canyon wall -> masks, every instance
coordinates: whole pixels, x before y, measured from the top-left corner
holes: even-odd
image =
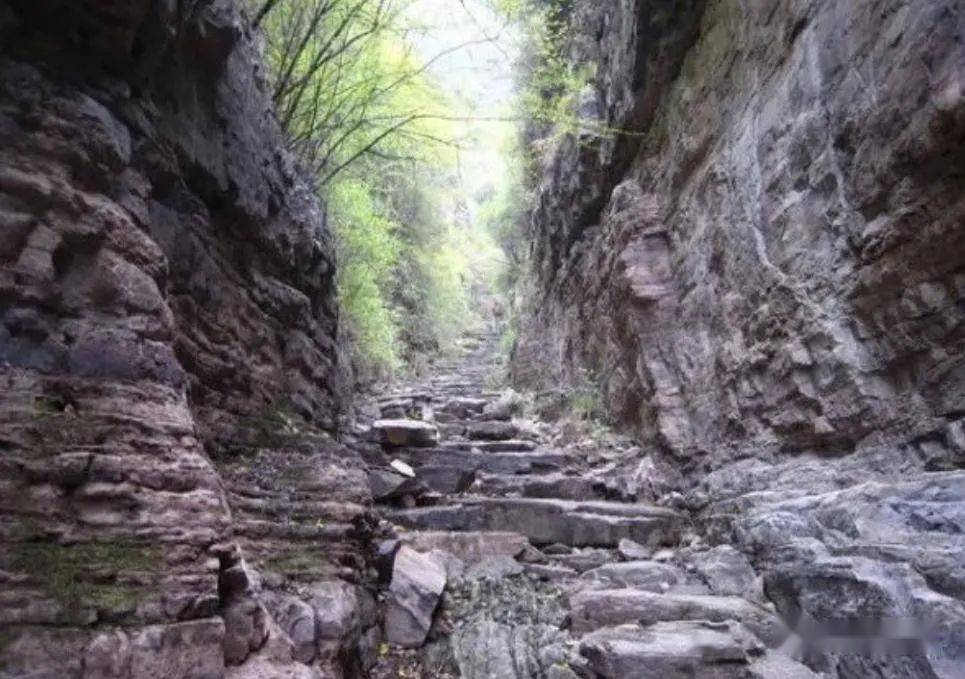
[[[834,677],[956,677],[964,666],[965,581],[965,245],[965,9],[955,0],[821,0],[756,3],[725,0],[610,0],[601,3],[575,2],[571,26],[584,29],[568,48],[571,60],[596,69],[581,99],[582,132],[561,137],[543,159],[531,225],[531,273],[522,296],[512,373],[526,386],[595,389],[617,428],[634,433],[642,446],[640,463],[624,472],[640,499],[655,499],[688,509],[701,538],[716,549],[741,551],[760,575],[764,594],[787,621],[904,621],[907,638],[924,641],[924,653],[822,653],[807,659],[810,668]]]
[[[85,0],[76,2],[0,1],[0,588],[0,675],[7,677],[209,677],[248,676],[318,676],[303,663],[349,668],[367,615],[360,613],[369,492],[357,455],[332,440],[347,402],[346,366],[339,347],[332,239],[323,208],[287,153],[264,86],[265,75],[256,42],[235,3],[221,0]]]
[[[573,383],[585,372],[596,383],[617,423],[634,430],[685,469],[710,469],[743,456],[778,458],[808,451],[837,457],[867,446],[895,446],[932,469],[960,468],[965,460],[965,313],[965,44],[965,11],[954,0],[742,3],[708,0],[616,0],[600,3],[576,2],[572,26],[584,29],[569,48],[573,62],[593,64],[595,76],[582,101],[585,132],[563,138],[544,164],[532,225],[533,278],[515,362],[516,378],[524,384]]]

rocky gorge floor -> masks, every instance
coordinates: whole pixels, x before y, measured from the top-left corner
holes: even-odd
[[[692,488],[676,487],[671,473],[630,441],[611,434],[574,436],[571,424],[540,420],[514,392],[493,390],[494,338],[485,335],[466,339],[462,356],[437,365],[428,379],[379,395],[368,412],[366,459],[371,486],[383,520],[378,547],[385,634],[372,675],[378,677],[550,678],[745,677],[955,677],[965,664],[965,610],[963,593],[965,473],[917,471],[911,459],[892,467],[886,454],[836,460],[798,458],[783,465],[747,460],[709,474]],[[830,620],[844,625],[831,632],[821,625]]]

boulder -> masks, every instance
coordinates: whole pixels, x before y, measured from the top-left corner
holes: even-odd
[[[253,652],[261,648],[268,636],[268,614],[264,607],[256,600],[252,598],[243,598],[229,604],[222,614],[225,625],[225,636],[223,642],[225,662],[230,665],[240,664]]]
[[[282,632],[290,639],[292,647],[292,657],[297,661],[304,663],[310,663],[315,657],[317,652],[316,645],[316,635],[315,612],[312,606],[293,595],[280,593],[273,593],[265,597],[265,603],[273,618]]]
[[[425,487],[418,479],[395,472],[383,469],[373,469],[368,472],[368,477],[373,499],[377,501],[385,501],[400,498],[406,495],[418,495],[425,491]]]
[[[483,418],[490,420],[510,421],[515,415],[519,415],[522,412],[524,405],[522,397],[514,391],[510,389],[502,393],[497,400],[486,405],[483,411]]]
[[[473,415],[481,414],[489,402],[484,399],[461,397],[457,397],[449,400],[440,407],[439,412],[460,419],[467,419]]]
[[[423,645],[430,629],[434,613],[446,584],[447,578],[444,566],[430,556],[422,554],[403,544],[396,554],[385,619],[385,635],[388,642],[406,648],[417,648]]]
[[[690,559],[694,566],[696,571],[707,583],[713,593],[724,595],[747,595],[754,587],[755,573],[748,559],[740,552],[729,545],[720,545],[709,550],[693,554]]]
[[[310,594],[309,603],[314,610],[315,624],[315,635],[318,657],[326,659],[334,659],[344,651],[353,652],[361,631],[361,618],[358,593],[354,586],[339,580],[312,584],[309,590]]]

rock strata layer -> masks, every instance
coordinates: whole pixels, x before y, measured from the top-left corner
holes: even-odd
[[[225,0],[32,2],[0,1],[0,677],[311,677],[350,666],[370,616],[363,597],[369,487],[356,454],[331,440],[346,399],[338,344],[332,239],[320,204],[289,158],[263,86],[265,73],[252,35],[236,4]],[[294,662],[315,659],[316,670]]]
[[[585,132],[564,137],[546,160],[531,226],[533,274],[514,364],[518,380],[530,384],[593,382],[615,419],[670,455],[685,469],[715,467],[744,455],[780,457],[811,451],[834,457],[885,444],[931,470],[962,468],[965,365],[962,300],[965,295],[965,203],[965,93],[962,7],[956,0],[890,1],[791,0],[746,6],[723,0],[615,0],[584,2],[574,2],[572,60],[595,71],[584,93]]]
[[[881,0],[738,3],[725,1],[610,0],[572,3],[570,59],[591,73],[582,97],[580,134],[564,136],[543,159],[531,225],[531,272],[513,364],[516,381],[528,386],[593,390],[619,427],[634,432],[650,467],[625,467],[639,490],[675,491],[673,507],[689,511],[698,532],[713,549],[686,558],[715,595],[770,599],[786,619],[909,620],[907,635],[926,640],[927,658],[816,655],[810,669],[834,676],[958,676],[965,666],[961,635],[954,631],[965,613],[958,566],[965,558],[961,535],[965,504],[965,408],[965,12],[955,0]],[[608,676],[648,657],[620,630],[586,645],[596,672]],[[589,595],[579,605],[605,616],[631,609],[646,596],[603,604]],[[483,487],[508,493],[528,486],[483,480]],[[736,649],[729,630],[707,630],[703,634]],[[678,632],[665,626],[651,637],[656,648]],[[626,661],[599,655],[609,647],[625,649]]]

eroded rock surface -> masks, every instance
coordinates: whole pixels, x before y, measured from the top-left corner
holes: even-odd
[[[614,0],[574,3],[570,59],[593,67],[580,112],[586,119],[580,135],[566,135],[544,159],[530,231],[534,243],[513,372],[519,383],[552,389],[592,382],[617,425],[635,433],[650,469],[622,465],[629,495],[652,492],[669,506],[689,511],[701,541],[674,554],[714,595],[770,601],[786,619],[910,619],[909,635],[926,638],[927,657],[811,657],[811,670],[835,676],[957,676],[965,664],[957,629],[963,612],[961,518],[965,501],[962,427],[965,375],[965,202],[965,14],[957,1],[828,1],[756,3]],[[624,636],[602,637],[625,647]]]
[[[346,399],[337,334],[333,248],[323,209],[287,154],[263,86],[262,60],[237,4],[225,0],[32,2],[0,2],[0,567],[0,675],[6,677],[124,677],[317,676],[347,667],[363,633],[315,615],[309,630],[274,600],[283,593],[311,607],[321,585],[336,588],[357,629],[373,616],[353,595],[364,579],[369,486],[357,455],[331,439]]]

